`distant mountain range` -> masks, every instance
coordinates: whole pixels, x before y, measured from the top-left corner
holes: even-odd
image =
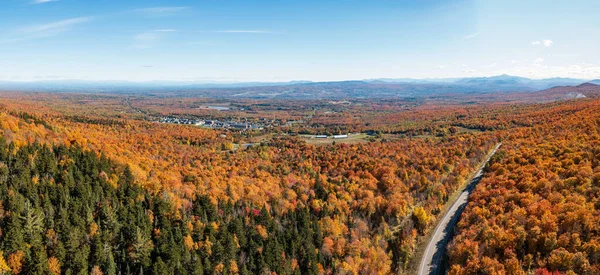
[[[600,97],[600,85],[588,82],[574,86],[558,86],[544,90],[525,94],[520,99],[530,99],[539,102],[549,101],[564,100],[584,98],[588,97],[592,98],[596,98]]]
[[[431,96],[453,94],[480,94],[496,92],[525,92],[538,91],[557,86],[575,86],[587,82],[600,84],[600,80],[589,80],[565,78],[532,79],[507,75],[488,77],[421,79],[402,78],[398,79],[374,79],[351,81],[323,82],[300,81],[284,82],[209,83],[165,81],[139,82],[113,81],[91,81],[69,80],[29,82],[0,82],[0,90],[68,92],[120,94],[149,94],[157,96],[185,96],[222,98],[226,97],[241,98],[319,99],[326,98],[382,98]]]

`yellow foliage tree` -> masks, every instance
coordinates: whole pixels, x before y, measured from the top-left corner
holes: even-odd
[[[184,244],[186,248],[190,251],[194,250],[195,246],[195,244],[191,236],[189,234],[184,237]]]
[[[11,271],[11,269],[7,264],[4,258],[3,253],[4,252],[0,251],[0,274],[5,274]]]
[[[229,270],[230,274],[238,274],[239,270],[238,266],[235,260],[231,260],[230,263]]]
[[[94,266],[91,271],[90,274],[91,275],[103,275],[103,273],[100,268],[99,266]]]
[[[427,213],[423,207],[416,207],[413,212],[413,217],[416,223],[416,226],[418,230],[422,233],[427,227],[431,219],[431,216]]]
[[[257,231],[262,238],[265,239],[268,237],[268,233],[265,227],[261,225],[257,225],[256,228]]]
[[[54,257],[50,257],[48,260],[48,267],[52,274],[61,274],[61,265],[59,260],[58,259]]]
[[[96,235],[98,234],[98,229],[99,229],[98,225],[94,222],[90,224],[89,229],[89,237],[92,238]]]
[[[13,253],[8,256],[8,264],[14,274],[19,274],[21,271],[23,262],[24,252],[19,250]]]

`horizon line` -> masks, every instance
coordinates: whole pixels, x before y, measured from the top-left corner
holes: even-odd
[[[195,83],[202,84],[233,84],[256,83],[280,83],[303,82],[321,83],[334,82],[368,81],[385,80],[454,80],[480,78],[489,78],[502,76],[528,79],[533,80],[567,79],[586,81],[592,81],[599,80],[600,76],[596,78],[579,78],[560,76],[537,78],[516,75],[502,74],[497,75],[462,76],[450,77],[426,77],[422,78],[416,77],[386,77],[353,79],[349,78],[345,79],[315,80],[306,79],[276,80],[236,80],[232,79],[222,80],[218,80],[218,78],[194,79],[162,79],[140,80],[114,79],[81,79],[73,78],[51,77],[46,78],[21,80],[17,79],[0,79],[0,82],[21,83],[63,82],[67,82],[71,81],[76,82],[101,83],[104,82],[108,83],[113,82],[140,83],[167,82],[187,84],[191,84]]]

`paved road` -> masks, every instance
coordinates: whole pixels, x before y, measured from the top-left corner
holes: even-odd
[[[481,167],[453,204],[451,207],[438,224],[421,260],[418,271],[418,275],[432,275],[445,274],[443,262],[446,246],[458,221],[460,216],[467,204],[468,198],[469,196],[483,176],[483,169],[486,165],[481,165]],[[501,144],[499,142],[483,164],[487,164],[492,156],[496,153]]]

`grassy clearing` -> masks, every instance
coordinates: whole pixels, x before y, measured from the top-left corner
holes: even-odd
[[[313,135],[301,135],[299,136],[309,144],[318,145],[326,145],[331,144],[335,141],[336,144],[342,144],[340,143],[350,144],[357,143],[368,142],[368,135],[364,133],[357,133],[355,134],[348,134],[348,138],[336,139],[331,137],[325,138],[317,138]]]

